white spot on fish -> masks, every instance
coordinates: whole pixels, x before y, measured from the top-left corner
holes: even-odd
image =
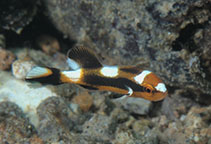
[[[145,70],[141,72],[141,73],[134,77],[135,81],[139,84],[142,84],[144,80],[144,79],[147,75],[151,73],[151,71]]]
[[[71,78],[69,79],[75,82],[77,82],[81,77],[82,70],[80,69],[73,71],[63,71],[62,73],[69,78]]]
[[[100,71],[103,76],[110,77],[116,77],[118,74],[118,70],[120,69],[116,66],[104,66]]]
[[[74,70],[76,70],[80,68],[79,64],[75,61],[69,58],[67,58],[67,62],[70,68]]]
[[[155,87],[157,91],[164,92],[168,91],[167,90],[164,83],[157,83],[159,84]]]

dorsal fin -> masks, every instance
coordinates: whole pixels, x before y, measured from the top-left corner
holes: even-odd
[[[67,54],[67,61],[70,67],[75,70],[76,69],[81,68],[79,67],[84,68],[97,68],[102,67],[102,65],[97,58],[93,52],[92,52],[88,49],[82,46],[75,46],[75,47],[69,50]]]

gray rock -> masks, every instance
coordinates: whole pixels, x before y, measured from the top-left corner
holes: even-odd
[[[137,138],[133,136],[135,134],[129,130],[122,130],[118,129],[115,134],[115,138],[116,139],[112,140],[112,143],[130,144],[156,144],[160,143],[158,141],[157,134],[155,132],[151,131],[149,131],[146,135],[148,136],[140,136]]]
[[[74,114],[70,109],[68,105],[62,98],[57,97],[53,97],[48,99],[47,99],[41,103],[37,109],[37,111],[39,118],[39,125],[37,129],[39,135],[42,139],[51,143],[54,142],[62,141],[66,142],[70,141],[70,140],[72,136],[69,131],[73,128],[74,124],[74,119],[78,118]]]
[[[39,118],[39,125],[37,129],[38,133],[39,136],[45,141],[49,143],[59,142],[64,143],[80,143],[80,140],[82,143],[86,143],[89,141],[93,141],[89,139],[87,140],[86,140],[78,134],[81,133],[81,127],[80,127],[90,116],[87,114],[82,115],[78,113],[74,113],[69,106],[70,104],[66,101],[60,97],[53,97],[47,99],[41,103],[37,109],[37,111]]]
[[[150,101],[138,98],[134,98],[130,97],[128,98],[127,98],[120,100],[122,99],[117,100],[113,100],[117,103],[123,106],[123,108],[129,111],[129,112],[141,115],[147,115],[149,113],[151,106],[152,103]]]
[[[28,119],[27,119],[22,111],[16,104],[9,102],[0,102],[0,143],[32,143],[36,142],[37,144],[41,144],[42,142],[42,140],[38,138],[36,132],[34,128],[30,123]]]
[[[193,99],[205,103],[211,104],[210,96],[211,94],[210,67],[209,59],[206,55],[203,59],[210,47],[209,43],[206,39],[210,37],[210,24],[209,20],[211,16],[210,7],[210,1],[202,0],[184,0],[170,0],[158,1],[154,0],[146,1],[136,1],[124,0],[124,2],[116,1],[90,1],[86,0],[72,1],[63,0],[59,1],[55,0],[44,0],[48,14],[55,26],[66,35],[80,43],[82,43],[101,53],[101,55],[106,56],[106,59],[112,58],[112,61],[108,64],[130,64],[128,65],[144,64],[142,68],[150,69],[158,75],[170,86],[188,90],[197,97]],[[202,34],[207,32],[206,36]],[[209,102],[205,101],[209,98]],[[206,67],[203,63],[206,62]]]
[[[113,125],[112,123],[112,119],[106,116],[102,115],[95,114],[92,118],[85,122],[85,124],[83,126],[83,130],[82,135],[88,137],[92,138],[90,139],[95,139],[97,141],[106,141],[110,140],[113,136],[111,134],[110,127],[112,130],[114,126],[115,127],[114,123]]]

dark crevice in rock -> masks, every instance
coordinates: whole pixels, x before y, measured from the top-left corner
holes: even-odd
[[[32,21],[29,25],[25,26],[21,33],[19,34],[18,34],[11,30],[4,30],[3,33],[5,35],[6,39],[6,47],[12,48],[11,47],[23,46],[27,47],[38,48],[36,43],[36,39],[40,37],[42,35],[49,35],[56,38],[60,43],[61,47],[62,47],[61,52],[66,53],[70,47],[72,47],[75,43],[75,41],[69,39],[64,37],[63,33],[62,33],[55,28],[48,16],[44,15],[44,8],[42,7],[38,10],[40,10],[34,17]]]
[[[104,110],[105,114],[109,116],[111,112],[112,112],[115,107],[115,104],[110,101],[110,99],[106,98],[105,101],[106,106],[107,105],[105,109]]]
[[[196,93],[189,89],[188,89],[184,92],[180,94],[185,98],[186,98],[190,99],[202,105],[210,105],[211,103],[211,99],[209,94],[202,94]],[[198,96],[199,95],[201,96]]]
[[[202,59],[200,59],[201,63],[201,65],[200,65],[202,69],[205,74],[205,78],[207,81],[211,81],[211,70],[210,65],[208,65],[204,65],[208,62],[207,61],[209,62],[209,64],[211,63],[211,60],[206,60],[208,61]]]
[[[135,30],[130,26],[127,27],[129,28],[122,28],[118,29],[124,34],[125,34],[125,38],[127,39],[126,44],[123,49],[126,50],[127,53],[128,51],[129,55],[138,55],[139,53],[139,45],[137,41],[138,39],[138,35],[137,35]]]
[[[0,24],[0,31],[4,29],[7,30],[17,31],[15,32],[19,33],[20,30],[29,23],[30,23],[33,18],[33,17],[35,14],[37,9],[36,5],[38,1],[36,0],[31,1],[25,0],[20,1],[14,0],[7,1],[3,0],[1,0],[0,3]]]
[[[152,117],[150,118],[158,116],[160,114],[163,101],[158,101],[156,102],[152,102],[151,109],[150,107],[149,117]]]
[[[137,120],[141,118],[139,117],[145,117],[146,119],[147,116],[134,113],[130,113],[132,117],[133,115],[133,118],[137,119]]]
[[[193,52],[197,49],[198,45],[194,42],[194,34],[200,29],[205,29],[206,26],[209,25],[209,22],[211,19],[210,15],[208,19],[209,20],[202,22],[199,21],[203,19],[202,17],[206,17],[203,12],[203,10],[211,12],[210,8],[211,4],[210,2],[207,2],[200,7],[196,6],[192,7],[190,7],[187,13],[186,19],[187,19],[191,18],[193,22],[187,25],[182,29],[181,29],[179,33],[179,37],[176,40],[172,42],[172,50],[175,51],[179,51],[183,49],[187,49],[188,51],[192,53]],[[199,17],[200,15],[200,19]]]
[[[167,88],[168,90],[168,96],[171,96],[171,94],[175,93],[176,90],[181,89],[181,87],[175,86],[169,86],[169,84]]]
[[[174,41],[173,41],[172,45],[173,51],[179,51],[183,49],[184,48],[188,49],[191,52],[195,51],[197,47],[195,43],[194,42],[193,38],[195,33],[196,33],[198,29],[203,28],[203,24],[191,24],[193,23],[189,24],[179,32],[179,37]]]
[[[94,105],[93,104],[90,108],[90,112],[95,113],[100,109]]]

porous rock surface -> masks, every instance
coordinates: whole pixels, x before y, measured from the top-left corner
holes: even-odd
[[[66,0],[44,0],[44,4],[46,5],[48,14],[55,26],[66,35],[80,43],[87,45],[98,52],[115,60],[114,64],[142,64],[156,73],[161,76],[164,81],[170,86],[176,88],[182,88],[188,90],[193,95],[195,100],[205,104],[211,103],[210,94],[211,96],[210,63],[209,55],[210,51],[210,27],[211,11],[210,13],[211,2],[206,0],[183,0],[167,0],[159,1],[155,0],[133,1],[128,0],[106,1],[74,0],[70,1]]]
[[[43,140],[38,137],[35,130],[33,126],[25,116],[21,109],[15,104],[10,102],[0,102],[0,143],[23,143],[40,144],[44,144]]]
[[[169,94],[163,102],[152,103],[134,99],[116,103],[108,97],[112,95],[110,92],[89,91],[73,84],[66,84],[55,86],[48,86],[42,85],[38,87],[30,87],[29,83],[15,78],[10,71],[0,71],[0,143],[53,143],[96,144],[94,143],[103,144],[145,144],[206,144],[211,142],[211,117],[210,98],[211,94],[210,89],[210,63],[211,30],[210,21],[210,10],[211,4],[210,0],[164,0],[160,1],[154,0],[131,1],[127,0],[105,1],[83,0],[43,0],[40,4],[45,7],[45,13],[60,32],[61,32],[67,37],[94,50],[101,59],[104,64],[119,65],[138,65],[142,68],[151,70],[161,77],[167,85]],[[22,58],[26,56],[35,64],[44,66],[55,67],[64,70],[69,69],[65,60],[65,54],[61,53],[57,50],[52,53],[48,54],[40,50],[35,50],[32,44],[32,47],[11,48],[16,56],[20,65],[15,69],[23,70],[22,64],[24,64]],[[39,1],[34,1],[18,12],[18,16],[14,18],[13,10],[17,8],[22,8],[22,4],[14,6],[0,17],[0,23],[5,22],[2,26],[7,26],[8,29],[15,31],[20,34],[21,30],[30,22],[34,14],[33,12],[37,5],[30,6]],[[0,38],[0,47],[8,48],[5,43],[4,39]],[[26,19],[22,19],[27,11],[28,13]],[[10,19],[5,20],[9,14],[12,14]],[[65,48],[59,43],[61,50]],[[15,0],[8,3],[16,4]],[[29,34],[34,34],[32,30]],[[24,71],[20,71],[21,76]]]
[[[33,19],[33,16],[36,14],[37,8],[36,4],[38,3],[38,0],[29,1],[27,0],[12,0],[8,1],[2,0],[4,1],[0,1],[1,8],[0,11],[1,14],[0,19],[0,28],[3,29],[7,30],[11,30],[19,34],[20,34],[24,27],[28,25]]]

